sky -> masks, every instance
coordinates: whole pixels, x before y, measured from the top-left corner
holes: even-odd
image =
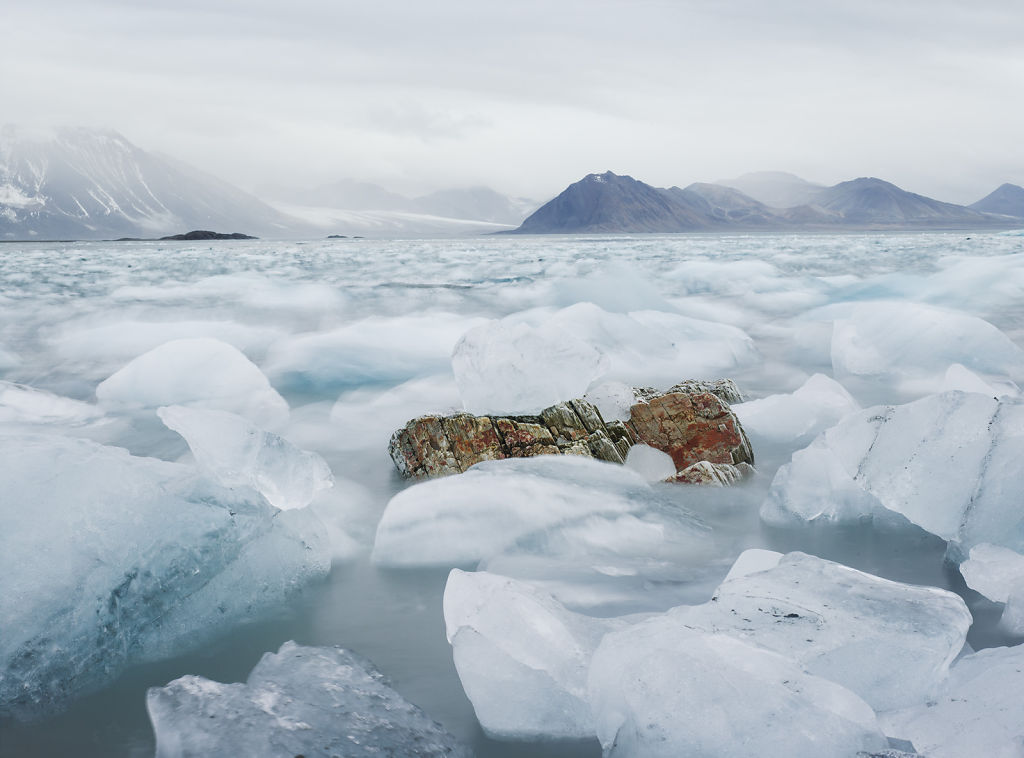
[[[544,201],[587,173],[613,170],[661,187],[730,178],[755,170],[784,170],[825,185],[860,176],[879,176],[917,193],[970,204],[1006,181],[1024,185],[1024,4],[1018,0],[527,0],[496,2],[488,0],[288,0],[36,0],[8,3],[0,30],[0,123],[111,127],[144,149],[167,153],[262,195],[287,187],[306,188],[346,178],[373,182],[410,195],[455,186],[487,185],[507,194]]]

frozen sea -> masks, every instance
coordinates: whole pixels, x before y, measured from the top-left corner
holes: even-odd
[[[987,388],[1011,391],[1022,380],[1012,351],[1024,348],[1024,232],[887,234],[492,237],[437,240],[13,243],[0,247],[0,436],[48,435],[103,444],[191,469],[196,465],[184,438],[161,422],[155,408],[174,403],[232,411],[327,461],[335,486],[313,493],[312,511],[327,526],[331,571],[227,616],[208,633],[158,639],[144,655],[126,655],[123,667],[66,694],[57,704],[0,712],[0,755],[153,756],[155,742],[145,708],[145,690],[191,673],[223,682],[243,681],[262,655],[290,640],[307,645],[340,645],[375,663],[397,691],[474,749],[477,756],[599,756],[600,745],[499,742],[484,736],[460,684],[446,637],[441,602],[448,571],[458,563],[395,569],[370,559],[377,525],[388,501],[405,488],[386,451],[391,432],[421,412],[461,408],[464,399],[505,393],[501,371],[454,379],[451,353],[464,334],[499,320],[543,337],[520,344],[522,363],[582,391],[608,382],[663,387],[688,378],[734,378],[749,401],[794,393],[817,373],[835,379],[859,407],[908,402],[946,389]],[[757,515],[777,469],[833,420],[787,427],[793,405],[749,429],[759,475],[743,486],[716,490],[655,485],[659,499],[696,516],[708,533],[700,548],[666,530],[654,567],[635,558],[591,572],[576,555],[491,555],[487,568],[536,582],[572,609],[594,616],[616,616],[705,602],[741,551],[750,547],[803,551],[890,579],[950,589],[964,597],[975,618],[967,639],[975,649],[1019,642],[994,624],[1001,608],[968,589],[946,554],[946,541],[908,523],[768,527]],[[26,473],[0,460],[0,519],[19,522],[17,546],[0,523],[0,551],[58,564],[47,533],[60,527],[31,521],[39,505],[13,497]],[[260,370],[254,373],[225,352],[196,353],[213,339],[238,351]],[[217,373],[238,379],[235,388],[212,397]],[[0,575],[0,598],[25,591],[8,575]],[[14,636],[12,616],[0,617],[0,636]],[[125,546],[112,543],[87,560],[95,562]],[[103,541],[87,529],[74,539]],[[185,347],[151,354],[171,342]],[[71,655],[58,645],[49,655]]]

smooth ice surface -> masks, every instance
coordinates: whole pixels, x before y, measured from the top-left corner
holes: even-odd
[[[841,384],[822,374],[815,374],[792,393],[775,395],[734,405],[733,409],[748,434],[765,439],[784,442],[789,441],[807,440],[835,424],[845,416],[860,409],[860,405]]]
[[[931,758],[963,758],[967,756],[1010,758],[1024,754],[1024,646],[991,648],[962,657],[951,669],[950,676],[938,694],[925,704],[880,716],[888,735],[911,741],[918,752]]]
[[[889,745],[877,725],[874,712],[863,700],[841,686],[806,673],[798,664],[780,655],[721,634],[707,634],[670,623],[657,617],[605,636],[591,661],[588,690],[598,735],[607,758],[725,758],[814,756],[818,758],[848,758],[861,750],[881,749]]]
[[[307,647],[286,641],[277,653],[266,653],[243,684],[224,684],[196,676],[185,676],[147,692],[146,704],[157,738],[156,758],[176,758],[235,755],[256,758],[287,756],[366,758],[373,756],[407,756],[469,758],[471,752],[421,710],[391,689],[370,663],[339,647]]]
[[[766,522],[780,524],[821,519],[850,522],[886,507],[941,538],[956,542],[964,553],[974,545],[986,542],[1024,551],[1024,520],[1019,513],[1020,494],[1024,489],[1024,470],[1018,464],[1024,454],[1024,403],[973,393],[952,392],[928,397],[905,405],[870,408],[847,418],[818,437],[778,470],[760,514]]]
[[[498,738],[523,740],[587,738],[595,734],[586,694],[587,677],[591,656],[605,633],[628,623],[618,619],[597,619],[568,611],[561,603],[532,585],[486,572],[469,573],[454,568],[449,576],[444,595],[444,612],[447,636],[462,685],[485,732]]]
[[[579,303],[560,310],[537,309],[487,323],[467,333],[454,349],[452,367],[467,410],[474,413],[528,413],[583,394],[598,380],[616,381],[635,386],[669,386],[685,378],[705,379],[722,377],[739,368],[754,365],[761,359],[750,336],[733,326],[662,311],[644,310],[613,314],[592,303]]]
[[[473,566],[479,561],[514,549],[533,553],[570,555],[593,548],[620,555],[656,555],[666,541],[667,524],[645,518],[661,508],[655,492],[639,475],[623,466],[572,456],[540,456],[535,458],[498,460],[477,464],[465,473],[415,484],[391,498],[378,526],[373,556],[376,563],[391,566]],[[706,533],[696,519],[676,510],[682,518],[676,531],[698,550]]]
[[[1016,637],[1024,637],[1024,555],[1012,550],[994,545],[984,543],[972,547],[969,553],[969,559],[960,564],[960,571],[969,586],[990,600],[1005,604],[1000,621],[1001,628]]]
[[[28,386],[4,381],[0,381],[0,423],[9,424],[66,424],[74,426],[94,421],[104,414],[102,410],[93,405]]]
[[[126,451],[82,440],[39,434],[0,435],[0,520],[0,628],[0,714],[33,713],[60,705],[80,692],[109,682],[130,662],[163,656],[195,645],[216,632],[279,603],[328,570],[329,558],[323,525],[307,511],[280,512],[259,499],[250,499],[195,477],[191,467],[128,455]]]
[[[317,493],[332,486],[333,478],[327,463],[318,454],[300,449],[280,436],[259,428],[241,416],[223,411],[195,409],[182,406],[169,406],[158,409],[157,414],[167,427],[177,432],[186,440],[199,466],[218,482],[227,487],[250,487],[264,496],[271,505],[284,510],[310,505]]]
[[[1024,377],[1024,351],[994,325],[977,317],[947,309],[917,303],[897,302],[872,302],[857,305],[847,317],[835,321],[831,351],[833,367],[837,375],[901,376],[912,377],[928,374],[942,375],[950,364],[960,363],[974,372],[1015,379]]]
[[[845,686],[878,710],[907,706],[922,701],[944,680],[950,663],[962,649],[972,618],[963,601],[951,592],[889,581],[803,553],[790,553],[765,570],[727,577],[710,602],[699,606],[682,606],[668,612],[664,618],[665,636],[674,627],[729,635],[792,658],[808,672]],[[773,556],[756,556],[767,565]]]
[[[770,550],[754,548],[746,550],[738,556],[726,576],[724,581],[736,579],[752,574],[775,568],[783,557],[782,553]]]
[[[287,421],[289,411],[287,403],[272,387],[259,368],[235,347],[212,338],[193,338],[167,342],[137,357],[97,386],[96,396],[102,405],[115,409],[152,408],[176,404],[235,412],[262,426],[276,428]]]
[[[643,444],[638,444],[631,447],[628,452],[625,463],[626,467],[635,472],[646,481],[651,482],[663,481],[676,474],[676,468],[671,456],[664,452]]]

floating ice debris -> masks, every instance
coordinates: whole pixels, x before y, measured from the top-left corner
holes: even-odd
[[[967,756],[1019,756],[1024,746],[1024,646],[985,649],[961,658],[952,666],[949,677],[936,696],[931,697],[927,703],[903,710],[882,714],[880,718],[888,734],[910,741],[918,752],[930,758],[963,758]]]
[[[193,647],[219,631],[286,599],[312,579],[326,575],[330,560],[324,526],[307,510],[281,512],[259,499],[250,499],[196,477],[192,467],[129,455],[126,451],[83,440],[37,434],[0,434],[0,520],[0,620],[0,715],[34,716],[57,707],[81,692],[110,682],[129,662],[153,659]]]
[[[450,574],[444,593],[444,612],[448,641],[452,645],[455,664],[464,689],[485,732],[494,738],[526,740],[551,739],[580,739],[594,737],[595,731],[586,696],[587,674],[593,653],[605,632],[623,627],[628,621],[592,618],[568,611],[562,604],[526,583],[484,572],[466,573],[455,568]]]
[[[859,405],[840,383],[822,374],[815,374],[791,394],[772,395],[761,399],[733,405],[733,409],[748,433],[764,439],[784,442],[802,440],[807,440],[836,423],[845,416],[861,409]]]
[[[182,405],[235,412],[264,427],[277,429],[286,422],[289,414],[288,404],[272,387],[259,368],[235,347],[211,337],[169,341],[135,359],[98,385],[96,393],[101,405],[113,408],[155,408],[166,405]]]
[[[368,758],[382,756],[429,758],[469,758],[471,753],[440,725],[389,687],[370,663],[339,647],[305,647],[286,641],[277,653],[266,653],[243,684],[224,684],[196,676],[185,676],[148,691],[146,704],[156,735],[156,758],[179,758],[207,756],[246,756],[250,758],[275,758],[285,756]]]
[[[782,524],[816,520],[853,521],[887,508],[939,537],[955,542],[962,555],[973,546],[985,542],[1024,551],[1020,495],[1024,488],[1024,469],[1018,464],[1024,455],[1024,403],[973,393],[953,392],[930,396],[905,405],[874,407],[850,416],[817,437],[810,446],[793,454],[792,461],[779,469],[760,514],[769,523]]]
[[[333,478],[327,463],[318,454],[300,449],[280,436],[259,428],[240,416],[223,411],[196,409],[180,406],[169,406],[158,409],[157,413],[167,427],[179,433],[186,440],[199,466],[225,487],[251,487],[264,496],[272,506],[282,509],[300,508],[310,504],[317,493],[332,486]]]

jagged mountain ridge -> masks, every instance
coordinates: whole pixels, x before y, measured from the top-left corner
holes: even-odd
[[[987,213],[991,213],[1020,218],[1024,218],[1024,187],[1008,183],[1005,183],[984,198],[969,206],[973,210]]]
[[[931,229],[1008,226],[1006,218],[918,195],[876,178],[860,178],[815,191],[812,203],[789,208],[771,207],[735,189],[719,185],[698,183],[682,188],[659,189],[627,176],[606,172],[602,174],[590,174],[572,185],[525,220],[515,233],[668,233],[697,231],[774,230]]]
[[[305,231],[305,225],[231,185],[177,160],[141,150],[115,131],[65,127],[43,135],[26,134],[10,125],[0,128],[0,239],[97,239],[123,237],[151,237],[199,228],[252,233],[264,236],[288,236]]]

